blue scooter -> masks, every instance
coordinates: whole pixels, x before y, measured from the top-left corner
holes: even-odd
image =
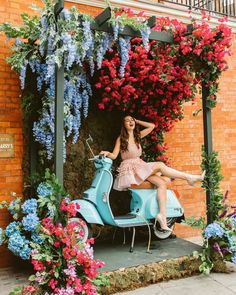
[[[80,230],[83,230],[84,234],[84,240],[88,238],[92,224],[101,225],[99,226],[110,225],[120,228],[132,228],[133,232],[130,252],[133,252],[135,236],[135,227],[147,226],[149,233],[149,240],[147,252],[151,252],[149,251],[151,240],[151,231],[150,226],[152,226],[155,236],[161,239],[166,239],[171,235],[171,231],[163,231],[158,222],[155,225],[155,218],[159,211],[159,208],[157,200],[157,192],[156,188],[152,187],[150,183],[146,182],[139,186],[132,186],[128,190],[131,195],[130,211],[128,214],[120,216],[114,216],[111,209],[110,202],[110,194],[113,183],[113,176],[111,170],[113,161],[109,158],[99,155],[95,156],[89,144],[92,139],[90,136],[86,141],[86,142],[93,156],[90,160],[94,162],[96,172],[91,185],[83,194],[83,199],[74,200],[73,202],[78,203],[80,207],[79,214],[83,221]],[[178,193],[168,188],[167,193],[167,222],[169,227],[173,229],[175,223],[183,219],[184,217],[184,211],[179,202],[177,196]]]

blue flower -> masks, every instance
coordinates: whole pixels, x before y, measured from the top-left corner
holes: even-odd
[[[10,236],[8,243],[8,249],[16,255],[19,256],[21,256],[21,252],[24,247],[29,244],[29,242],[25,237],[21,235],[19,231],[16,231],[15,233]]]
[[[100,43],[97,50],[97,68],[100,69],[101,67],[103,58],[106,52],[112,45],[113,39],[111,35],[107,33],[104,33],[103,35]]]
[[[19,78],[20,78],[21,89],[24,89],[25,85],[26,72],[27,68],[27,63],[23,65],[22,66],[20,70],[20,74]]]
[[[69,10],[67,9],[63,9],[62,12],[63,15],[65,20],[69,20],[71,18],[71,14]]]
[[[0,247],[3,243],[3,231],[1,227],[0,230]]]
[[[236,263],[236,253],[235,251],[233,258],[232,256],[231,260],[235,265]]]
[[[16,214],[15,207],[17,203],[16,200],[15,200],[11,201],[11,202],[8,207],[8,210],[12,216],[15,214]]]
[[[218,224],[216,223],[212,223],[207,226],[205,230],[204,235],[206,238],[215,237],[223,237],[223,236],[225,233],[224,229]]]
[[[19,229],[19,225],[22,223],[18,222],[14,221],[15,222],[12,222],[6,227],[5,232],[6,236],[9,237],[17,231],[17,233]]]
[[[125,68],[127,63],[129,59],[130,41],[131,37],[127,36],[123,38],[121,37],[119,37],[119,48],[121,63],[120,67],[120,71],[119,71],[122,78],[124,76]]]
[[[236,228],[236,217],[233,217],[232,220],[233,223]]]
[[[141,29],[140,32],[141,34],[144,47],[148,52],[149,50],[149,36],[151,32],[151,29],[148,27]]]
[[[37,244],[42,244],[44,242],[44,238],[40,235],[39,235],[35,232],[33,232],[31,236],[32,241],[36,243]]]
[[[22,221],[23,226],[26,231],[35,231],[39,223],[39,219],[37,215],[33,213],[34,214],[29,214],[24,217]]]
[[[31,249],[28,244],[29,243],[25,243],[24,247],[21,249],[20,253],[20,257],[24,260],[29,260],[30,258]]]
[[[51,196],[53,193],[53,189],[50,184],[43,182],[44,183],[40,183],[37,189],[37,192],[39,196],[44,196],[42,197]]]
[[[32,198],[33,199],[29,199],[24,202],[22,206],[23,213],[25,214],[36,213],[37,209],[37,200]]]

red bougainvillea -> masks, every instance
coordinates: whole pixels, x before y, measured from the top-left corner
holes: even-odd
[[[163,154],[166,148],[163,142],[163,133],[169,131],[173,126],[175,122],[183,118],[183,111],[182,107],[185,102],[194,100],[197,92],[197,87],[203,80],[209,88],[208,102],[211,107],[215,106],[218,86],[218,80],[222,71],[227,70],[227,64],[225,58],[226,55],[230,55],[230,48],[232,36],[231,30],[223,21],[214,29],[210,28],[209,24],[203,20],[207,17],[204,13],[201,23],[192,22],[192,31],[189,33],[186,25],[176,20],[170,20],[168,17],[158,18],[154,30],[171,32],[174,36],[174,43],[170,44],[154,41],[150,42],[150,50],[147,52],[143,46],[140,38],[136,38],[131,41],[131,47],[129,51],[129,60],[126,66],[124,77],[119,75],[120,59],[117,48],[113,47],[108,53],[102,63],[102,67],[97,76],[95,86],[97,90],[97,94],[100,99],[98,105],[99,109],[109,111],[116,109],[132,113],[139,117],[155,123],[156,127],[154,131],[144,143],[146,160],[157,160],[166,161],[167,159]]]

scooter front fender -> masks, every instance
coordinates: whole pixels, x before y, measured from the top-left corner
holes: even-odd
[[[104,225],[104,224],[97,210],[93,204],[88,201],[80,199],[78,200],[74,200],[73,203],[79,204],[80,208],[78,211],[79,214],[84,218],[87,223],[94,224]]]

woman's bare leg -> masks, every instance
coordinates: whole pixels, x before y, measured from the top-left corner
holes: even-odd
[[[162,162],[156,162],[156,166],[154,172],[154,174],[161,172],[161,174],[170,178],[176,178],[185,180],[190,184],[194,184],[194,182],[198,181],[202,181],[204,177],[201,175],[195,175],[187,173],[171,168],[167,166]]]
[[[146,179],[157,187],[157,197],[159,205],[160,210],[160,214],[162,218],[162,225],[167,228],[168,228],[166,218],[166,209],[167,191],[167,184],[166,180],[162,179],[162,177],[155,175],[152,175]]]

